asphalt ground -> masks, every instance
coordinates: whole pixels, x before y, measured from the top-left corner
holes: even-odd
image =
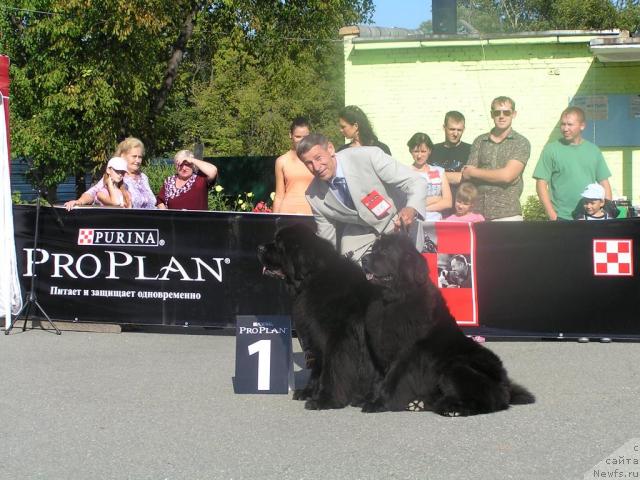
[[[227,335],[192,335],[127,332],[119,334],[65,332],[60,336],[44,331],[15,329],[10,336],[0,335],[0,479],[477,479],[550,479],[627,478],[594,476],[592,468],[623,445],[640,436],[640,347],[637,343],[517,342],[486,342],[487,346],[501,356],[512,377],[536,394],[538,401],[534,405],[516,406],[504,412],[467,418],[443,418],[431,413],[412,412],[365,414],[354,408],[330,411],[307,411],[289,395],[234,395],[235,337]],[[305,374],[297,365],[297,381],[303,381]]]

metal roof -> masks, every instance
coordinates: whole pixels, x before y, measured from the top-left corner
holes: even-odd
[[[487,34],[479,33],[455,34],[428,34],[418,29],[410,29],[369,25],[357,25],[340,28],[340,33],[342,37],[354,35],[353,43],[392,42],[423,42],[485,40],[500,39],[504,40],[530,38],[528,39],[555,37],[561,38],[574,37],[616,37],[621,34],[620,30],[559,30],[507,33],[491,33]]]

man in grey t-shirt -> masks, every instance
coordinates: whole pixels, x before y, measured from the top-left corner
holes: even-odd
[[[509,97],[499,96],[491,102],[491,114],[495,126],[490,132],[478,136],[473,142],[467,165],[462,169],[462,179],[471,181],[478,187],[477,210],[488,220],[497,221],[522,220],[522,211],[519,198],[523,190],[522,174],[530,155],[531,146],[528,140],[512,129],[512,121],[516,117],[515,102]]]

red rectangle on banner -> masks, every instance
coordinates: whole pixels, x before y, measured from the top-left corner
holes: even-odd
[[[436,222],[436,231],[439,242],[438,243],[438,253],[470,253],[471,237],[471,229],[469,228],[469,224],[452,222]]]
[[[477,321],[474,320],[473,303],[473,290],[469,288],[465,289],[441,289],[443,296],[447,303],[452,314],[459,325],[477,325]]]

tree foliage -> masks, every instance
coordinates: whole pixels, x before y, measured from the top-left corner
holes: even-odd
[[[276,153],[286,145],[288,123],[294,114],[307,114],[320,125],[326,125],[342,103],[342,52],[337,33],[340,26],[368,21],[373,9],[372,0],[221,0],[205,2],[198,0],[5,0],[0,7],[0,50],[11,58],[12,96],[12,152],[32,159],[35,169],[43,175],[47,186],[55,185],[70,173],[80,174],[89,167],[103,165],[119,140],[129,135],[141,137],[151,153],[167,153],[198,139],[206,141],[207,153],[233,154]]]
[[[614,28],[628,29],[633,32],[637,29],[640,16],[638,0],[629,1],[621,0],[614,2],[607,0],[458,0],[458,17],[467,21],[482,33],[491,33],[548,30],[594,30]]]
[[[142,136],[149,136],[150,99],[159,91],[167,55],[184,13],[191,5],[185,0],[170,3],[159,0],[140,2],[134,7],[129,0],[104,0],[93,2],[89,0],[35,0],[31,1],[12,1],[0,11],[0,49],[11,57],[12,95],[12,139],[14,151],[33,160],[35,168],[43,174],[47,185],[55,184],[68,174],[86,168],[87,163],[102,162],[113,149],[118,139],[134,132]]]
[[[270,0],[261,2],[247,1],[233,1],[236,9],[214,15],[207,12],[199,22],[191,44],[192,55],[182,83],[184,88],[183,103],[168,116],[168,121],[180,130],[182,143],[200,139],[204,143],[208,155],[272,155],[288,148],[287,127],[294,116],[304,115],[310,118],[315,129],[320,129],[337,138],[336,113],[343,105],[343,49],[337,33],[340,26],[368,21],[372,10],[372,1],[338,0],[288,1]]]

